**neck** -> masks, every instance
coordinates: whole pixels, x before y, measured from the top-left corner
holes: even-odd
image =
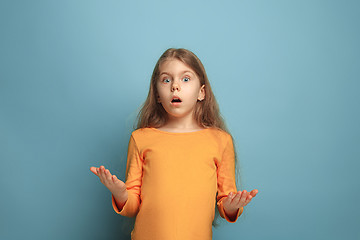
[[[179,129],[197,129],[201,128],[194,119],[192,114],[182,117],[176,117],[169,115],[167,123],[163,126],[164,128]]]

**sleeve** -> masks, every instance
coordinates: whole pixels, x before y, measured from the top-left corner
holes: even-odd
[[[125,182],[128,193],[128,199],[122,209],[119,209],[115,202],[114,196],[112,194],[112,205],[115,212],[121,215],[129,217],[133,217],[137,215],[139,208],[141,200],[140,199],[140,195],[142,180],[142,168],[143,162],[139,154],[138,148],[132,134],[129,141],[128,150],[127,160],[126,175],[126,182]]]
[[[235,175],[235,156],[233,143],[231,135],[228,135],[227,142],[225,146],[221,161],[220,162],[217,169],[218,190],[217,201],[217,206],[221,217],[225,218],[229,222],[236,222],[237,218],[241,215],[243,211],[243,207],[239,209],[235,218],[236,219],[230,219],[225,213],[223,205],[223,201],[227,196],[231,192],[237,193]]]

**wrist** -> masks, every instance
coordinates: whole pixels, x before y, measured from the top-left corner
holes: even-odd
[[[115,199],[119,201],[124,202],[128,199],[128,193],[126,189],[118,191],[112,191],[112,193]]]
[[[237,213],[239,209],[239,208],[231,210],[226,210],[224,207],[224,212],[225,212],[227,216],[235,216]]]
[[[230,216],[232,215],[236,215],[239,209],[240,208],[236,208],[226,207],[226,205],[223,205],[224,213],[225,211],[226,215]]]
[[[235,221],[237,218],[238,213],[239,209],[240,208],[233,210],[229,210],[227,211],[224,207],[224,213],[230,221]]]

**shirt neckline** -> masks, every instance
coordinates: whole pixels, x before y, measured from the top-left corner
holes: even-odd
[[[200,130],[189,132],[171,132],[160,130],[156,128],[152,127],[148,127],[151,129],[158,132],[167,134],[178,135],[189,134],[193,134],[203,132],[210,129],[211,128],[207,128]]]

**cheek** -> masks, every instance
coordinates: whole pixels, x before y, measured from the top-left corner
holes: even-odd
[[[157,90],[157,98],[163,99],[166,98],[167,95],[166,94],[167,90],[163,87],[158,87]]]
[[[190,89],[189,90],[189,94],[190,92],[189,96],[190,94],[193,98],[197,98],[199,94],[200,90],[201,89],[195,86],[193,87]]]

